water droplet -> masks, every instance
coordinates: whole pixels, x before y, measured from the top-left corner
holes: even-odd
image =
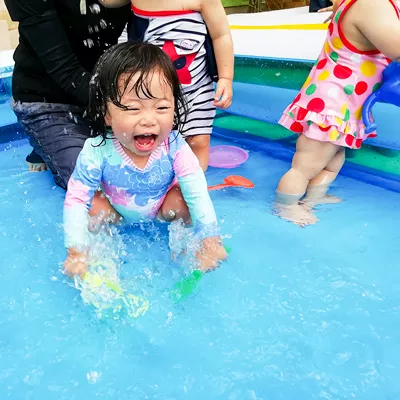
[[[95,45],[94,44],[93,40],[89,38],[88,40],[87,38],[87,47],[91,48]]]
[[[100,26],[102,29],[106,29],[107,27],[107,22],[103,19],[101,19],[100,22]]]
[[[89,10],[90,8],[91,13],[95,14],[99,14],[101,11],[100,6],[97,4],[93,4],[89,6]]]
[[[91,384],[95,384],[101,377],[101,373],[100,373],[96,371],[91,371],[86,374],[88,382]]]

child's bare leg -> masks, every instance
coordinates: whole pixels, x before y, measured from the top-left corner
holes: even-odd
[[[89,230],[96,231],[100,226],[103,222],[110,223],[117,223],[120,221],[121,217],[113,207],[105,196],[102,191],[98,190],[96,193],[92,201],[90,210],[89,211],[90,220],[89,225]]]
[[[311,210],[302,207],[299,202],[304,195],[311,180],[318,176],[334,157],[339,147],[328,142],[320,142],[301,135],[298,139],[296,145],[296,152],[293,158],[291,169],[282,177],[277,187],[275,203],[275,209],[277,213],[281,218],[286,219],[298,225],[303,226],[313,224],[317,222],[317,218],[311,212]]]
[[[345,148],[339,148],[336,154],[323,170],[313,179],[310,182],[307,188],[306,196],[303,200],[306,207],[311,208],[318,204],[329,204],[342,202],[340,198],[336,196],[328,195],[327,192],[330,186],[336,178],[342,167],[345,161]]]
[[[204,172],[208,169],[209,156],[210,140],[210,135],[196,135],[192,136],[186,138],[186,140],[189,145],[194,153],[197,157]]]
[[[170,222],[181,219],[183,220],[185,224],[190,223],[190,213],[187,205],[184,199],[180,188],[178,184],[177,184],[169,190],[159,211],[159,217],[164,220]]]

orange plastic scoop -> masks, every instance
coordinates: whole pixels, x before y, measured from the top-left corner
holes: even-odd
[[[241,176],[233,175],[231,175],[225,178],[224,179],[224,183],[211,186],[208,187],[209,190],[218,190],[227,187],[235,187],[250,188],[254,188],[254,186],[253,182],[246,178]]]

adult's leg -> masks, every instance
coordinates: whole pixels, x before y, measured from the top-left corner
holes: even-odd
[[[56,184],[65,189],[75,166],[77,158],[86,140],[91,135],[91,130],[87,122],[82,116],[84,110],[82,108],[70,105],[50,103],[30,103],[12,102],[13,109],[25,131],[35,152],[41,157],[53,173]]]

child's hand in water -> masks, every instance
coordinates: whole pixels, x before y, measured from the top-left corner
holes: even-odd
[[[64,273],[70,277],[73,277],[74,275],[78,275],[82,278],[88,270],[86,262],[87,262],[87,256],[85,252],[80,252],[74,249],[68,249],[68,256],[64,263]]]
[[[197,252],[196,256],[200,263],[200,271],[206,271],[218,267],[219,262],[225,260],[228,255],[221,241],[220,237],[211,237],[203,239],[203,243],[202,248]]]
[[[217,84],[214,101],[214,105],[217,107],[223,108],[227,108],[231,105],[232,101],[233,92],[232,87],[232,80],[224,78],[220,78],[217,83]]]

